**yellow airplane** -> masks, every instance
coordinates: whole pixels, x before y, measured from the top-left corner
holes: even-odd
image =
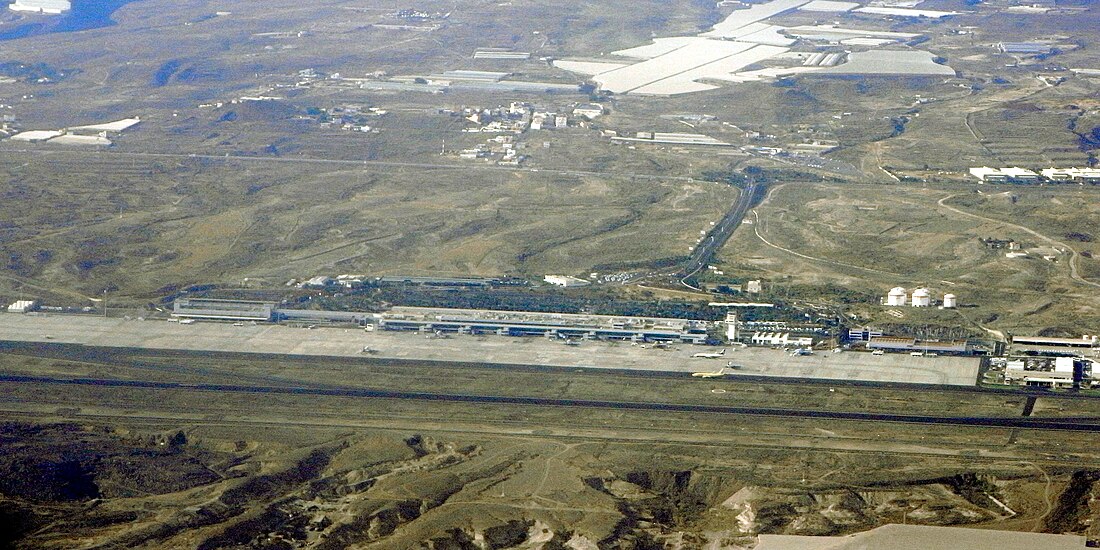
[[[723,367],[718,370],[713,372],[698,372],[692,373],[691,377],[702,378],[714,378],[723,377],[727,368]]]

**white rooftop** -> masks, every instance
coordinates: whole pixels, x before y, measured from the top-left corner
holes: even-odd
[[[959,14],[955,12],[929,10],[923,10],[903,8],[885,7],[870,6],[856,9],[854,11],[862,13],[910,17],[940,18]]]
[[[14,11],[28,11],[55,14],[61,13],[70,9],[72,4],[67,0],[17,0],[8,7]]]
[[[828,12],[845,12],[857,8],[860,4],[853,2],[848,2],[828,0],[814,0],[809,3],[798,8],[803,11]]]
[[[12,140],[23,141],[44,141],[58,136],[62,134],[62,132],[53,130],[33,130],[22,132],[11,137]]]
[[[995,168],[987,167],[978,167],[969,169],[970,174],[978,178],[983,180],[991,176],[995,177],[1018,178],[1024,177],[1029,178],[1037,178],[1038,174],[1034,171],[1018,167]]]
[[[80,145],[108,146],[112,144],[111,140],[105,137],[96,135],[95,136],[71,134],[65,134],[50,139],[49,143],[55,144]]]
[[[69,130],[76,131],[101,131],[120,132],[140,123],[141,121],[140,117],[133,117],[112,122],[82,126],[71,127]]]
[[[1088,178],[1086,179],[1100,178],[1100,169],[1096,168],[1048,168],[1041,171],[1042,175],[1046,178],[1051,179],[1069,179]]]

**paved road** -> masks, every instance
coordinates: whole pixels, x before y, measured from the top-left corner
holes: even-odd
[[[716,224],[700,243],[695,246],[689,259],[684,263],[676,274],[683,285],[695,289],[686,281],[698,273],[711,263],[714,257],[741,224],[750,207],[762,198],[767,188],[765,184],[751,184],[742,190],[737,201],[731,208]]]
[[[991,223],[1007,226],[1029,234],[1057,248],[1061,248],[1070,251],[1071,255],[1068,263],[1071,278],[1080,283],[1100,288],[1100,284],[1086,279],[1079,274],[1077,263],[1079,255],[1075,249],[1064,243],[1021,225],[1005,221],[978,215],[947,205],[946,201],[959,195],[952,194],[938,200],[937,205],[951,212],[964,216]]]

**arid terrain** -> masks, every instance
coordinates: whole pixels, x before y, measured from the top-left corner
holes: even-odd
[[[14,546],[24,548],[114,547],[425,548],[648,548],[670,543],[686,549],[751,547],[756,533],[832,534],[853,532],[892,522],[1092,534],[1091,496],[1098,476],[1089,432],[958,426],[916,426],[887,422],[768,418],[764,416],[337,396],[330,392],[366,388],[499,396],[544,395],[552,398],[705,404],[719,402],[804,409],[1018,418],[1027,400],[1023,395],[946,391],[923,398],[920,391],[837,385],[684,380],[561,371],[488,371],[486,367],[433,365],[436,376],[425,378],[417,366],[353,359],[283,359],[277,372],[257,367],[273,360],[243,355],[170,354],[63,347],[9,349],[2,355],[5,376],[33,373],[56,382],[2,382],[4,470],[4,515]],[[1062,398],[1039,398],[1031,417],[1092,416],[1100,403]],[[197,384],[231,384],[241,389],[210,392]],[[169,383],[165,386],[117,386],[138,380]],[[651,395],[655,382],[667,387],[665,398]],[[68,384],[73,379],[104,381],[99,384]]]
[[[541,345],[570,361],[486,363],[454,358],[486,338],[522,357],[523,338],[458,335],[426,356],[401,351],[452,337],[427,325],[385,341],[392,349],[311,339],[312,350],[340,347],[340,357],[267,350],[261,338],[247,340],[264,354],[231,353],[231,345],[128,348],[37,328],[0,344],[0,548],[69,550],[75,548],[554,550],[748,550],[762,534],[843,535],[899,523],[1081,535],[1100,541],[1100,400],[1094,390],[993,387],[989,360],[904,352],[874,364],[877,353],[844,349],[847,329],[870,326],[891,335],[973,340],[979,353],[994,353],[1014,335],[1074,337],[1100,334],[1100,187],[1092,183],[980,185],[970,167],[1094,167],[1100,147],[1100,7],[1094,1],[924,0],[916,12],[878,13],[835,1],[794,6],[752,24],[776,54],[667,96],[600,89],[594,75],[564,70],[554,62],[660,65],[614,53],[696,39],[763,2],[462,0],[446,4],[363,0],[73,0],[74,15],[53,16],[4,10],[0,20],[0,305],[46,318],[165,323],[177,296],[261,300],[292,310],[387,311],[394,305],[706,319],[702,340],[734,351],[684,344],[677,369],[660,369],[662,349],[646,338],[596,345],[549,331]],[[925,376],[918,386],[893,378],[800,377],[791,364],[822,364],[863,352],[871,367],[901,363]],[[758,342],[768,368],[740,369],[733,352],[757,331],[811,332],[813,345]],[[957,294],[958,307],[886,308],[879,303],[889,288]],[[495,282],[377,283],[391,276],[490,277]],[[257,334],[269,320],[230,316],[215,327]],[[948,385],[922,361],[971,366]],[[725,302],[740,302],[741,338],[727,333]],[[584,287],[543,284],[551,273],[583,279]],[[340,315],[337,330],[359,337],[365,328]],[[675,76],[696,71],[692,61],[660,67]],[[328,326],[305,315],[286,331]],[[925,72],[898,70],[914,54]],[[635,344],[633,353],[584,356]],[[637,356],[650,370],[643,372],[620,358]]]

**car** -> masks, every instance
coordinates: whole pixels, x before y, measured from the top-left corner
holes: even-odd
[[[886,351],[882,350],[874,350],[872,353],[872,355],[879,356],[884,355]]]

